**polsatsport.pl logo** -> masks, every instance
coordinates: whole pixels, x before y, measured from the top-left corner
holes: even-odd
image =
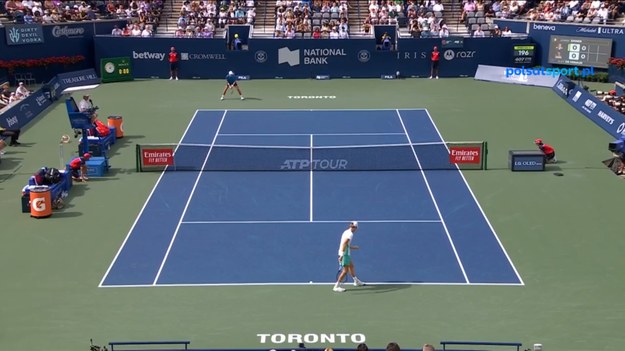
[[[595,74],[594,67],[590,67],[582,68],[578,67],[564,68],[551,68],[539,67],[527,68],[523,66],[519,68],[505,68],[505,74],[506,78],[511,77],[536,76],[545,76],[556,77],[560,76],[577,77],[584,77],[591,76]]]

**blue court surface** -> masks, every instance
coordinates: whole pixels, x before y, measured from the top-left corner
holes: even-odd
[[[522,280],[458,168],[430,169],[449,160],[448,150],[427,109],[405,110],[198,110],[179,143],[201,145],[193,156],[205,170],[218,163],[245,164],[262,168],[265,156],[282,158],[280,162],[287,165],[290,161],[279,150],[289,148],[312,154],[316,148],[349,152],[349,146],[410,145],[393,151],[404,155],[383,154],[381,158],[388,164],[411,162],[422,170],[384,170],[373,157],[345,156],[349,162],[371,162],[371,170],[345,171],[220,171],[167,171],[162,174],[100,284],[104,287],[225,285],[270,285],[333,284],[337,268],[337,253],[340,237],[350,221],[360,221],[353,243],[362,249],[352,253],[359,277],[368,284],[524,285]],[[220,156],[217,148],[238,147],[235,152]]]

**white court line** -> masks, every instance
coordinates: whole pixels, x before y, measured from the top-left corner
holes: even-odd
[[[394,112],[399,109],[393,108],[384,108],[368,109],[364,108],[360,109],[355,109],[350,109],[230,109],[227,111],[234,112],[249,112],[251,113],[259,111],[265,111],[269,112],[278,111],[278,112],[285,111],[340,111],[364,111],[368,112],[379,111],[390,111]],[[422,111],[427,110],[424,108],[414,108],[410,109],[401,109],[401,111]],[[222,109],[201,109],[197,111],[225,111]]]
[[[223,133],[219,135],[219,137],[240,136],[268,136],[272,137],[295,136],[309,136],[311,133],[282,133],[284,134],[276,133]],[[404,136],[404,133],[317,133],[313,135],[320,136],[393,136],[395,135]]]
[[[337,223],[349,223],[351,220],[317,220],[313,221],[307,220],[291,220],[293,221],[285,220],[251,220],[249,221],[183,221],[182,224],[293,224],[316,223],[328,224]],[[429,223],[441,223],[440,219],[427,219],[423,220],[359,220],[358,223]]]
[[[98,286],[102,288],[103,284],[123,249],[130,236],[142,215],[159,184],[162,178],[165,173],[166,169],[161,172],[161,173],[157,181],[151,191],[148,197],[144,203],[140,211],[132,225],[120,247],[117,252],[113,260],[106,271],[103,277]],[[186,135],[194,121],[197,115],[199,110],[196,110],[191,120],[187,126],[183,134],[178,143],[180,144]]]
[[[207,283],[185,284],[187,283],[157,284],[153,285],[149,284],[141,285],[108,285],[102,287],[104,288],[129,288],[180,287],[240,287],[263,286],[333,286],[336,282],[303,283],[267,282],[269,283]],[[367,282],[365,287],[351,288],[347,291],[357,292],[358,290],[362,291],[366,291],[368,286],[440,286],[521,286],[521,284],[515,283],[456,283],[434,282]]]
[[[438,205],[427,178],[424,171],[421,166],[421,164],[414,148],[411,148],[414,156],[418,165],[426,186],[430,195],[434,205],[437,213],[441,220],[441,222],[445,231],[453,251],[466,282],[470,284],[470,282],[464,268],[457,251]],[[412,144],[411,139],[404,123],[399,110],[395,110],[399,119],[403,129],[410,144]]]
[[[517,270],[514,264],[508,254],[506,250],[495,231],[493,227],[478,201],[462,172],[456,163],[456,166],[462,178],[474,201],[477,206],[499,245],[509,262],[521,284],[521,285],[525,285],[523,280]],[[426,108],[425,111],[441,140],[444,140],[441,134],[433,120],[428,110]],[[446,144],[445,145],[448,151],[449,150]]]
[[[159,279],[160,275],[169,255],[179,231],[182,221],[190,203],[192,199],[198,184],[201,177],[204,172],[200,171],[197,176],[194,184],[181,215],[173,235],[161,264],[152,285],[155,285]],[[214,136],[212,143],[214,144],[225,119],[228,110],[224,110],[222,117]],[[202,165],[203,170],[209,158],[210,154],[212,150],[212,145],[208,151],[204,161]]]
[[[309,214],[309,221],[312,222],[314,217],[313,212],[313,168],[312,166],[309,172],[309,179],[310,183],[309,188],[309,207],[310,205]],[[311,166],[313,163],[313,146],[314,148],[313,134],[310,134],[310,159],[309,159]]]

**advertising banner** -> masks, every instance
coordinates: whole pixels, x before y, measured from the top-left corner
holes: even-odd
[[[238,75],[249,76],[253,79],[264,78],[313,78],[317,76],[328,76],[332,79],[339,78],[369,78],[386,76],[413,77],[430,77],[430,56],[433,46],[441,46],[441,39],[399,39],[396,50],[386,51],[378,50],[375,39],[341,40],[297,40],[249,39],[248,50],[238,51],[227,50],[226,40],[216,39],[129,38],[105,36],[96,36],[94,44],[96,60],[111,57],[130,57],[135,78],[169,78],[167,55],[171,46],[175,46],[181,57],[179,72],[180,78],[222,79],[230,69]],[[440,77],[473,76],[479,64],[500,65],[512,64],[513,44],[527,43],[528,39],[494,38],[486,40],[467,38],[462,42],[462,47],[442,49],[439,73]]]
[[[27,97],[11,107],[0,115],[0,126],[10,129],[17,129],[22,128],[53,103],[47,98],[41,89],[34,92]]]
[[[19,25],[10,25],[6,26],[5,31],[6,41],[7,45],[16,45],[35,44],[39,44],[44,43],[44,35],[42,25],[38,24],[21,24]]]
[[[561,76],[557,83],[552,89],[561,97],[582,114],[612,136],[617,139],[625,134],[625,116],[581,87],[577,85],[568,78]]]

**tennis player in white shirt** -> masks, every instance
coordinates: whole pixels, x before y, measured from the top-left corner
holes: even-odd
[[[338,292],[343,292],[346,290],[340,286],[341,283],[348,273],[352,276],[354,282],[354,286],[361,286],[365,284],[356,277],[355,268],[351,256],[351,250],[356,250],[360,247],[350,244],[352,243],[353,235],[358,229],[358,222],[354,221],[349,224],[349,228],[343,232],[340,243],[338,253],[338,257],[339,263],[342,268],[342,270],[333,288],[333,291]]]

